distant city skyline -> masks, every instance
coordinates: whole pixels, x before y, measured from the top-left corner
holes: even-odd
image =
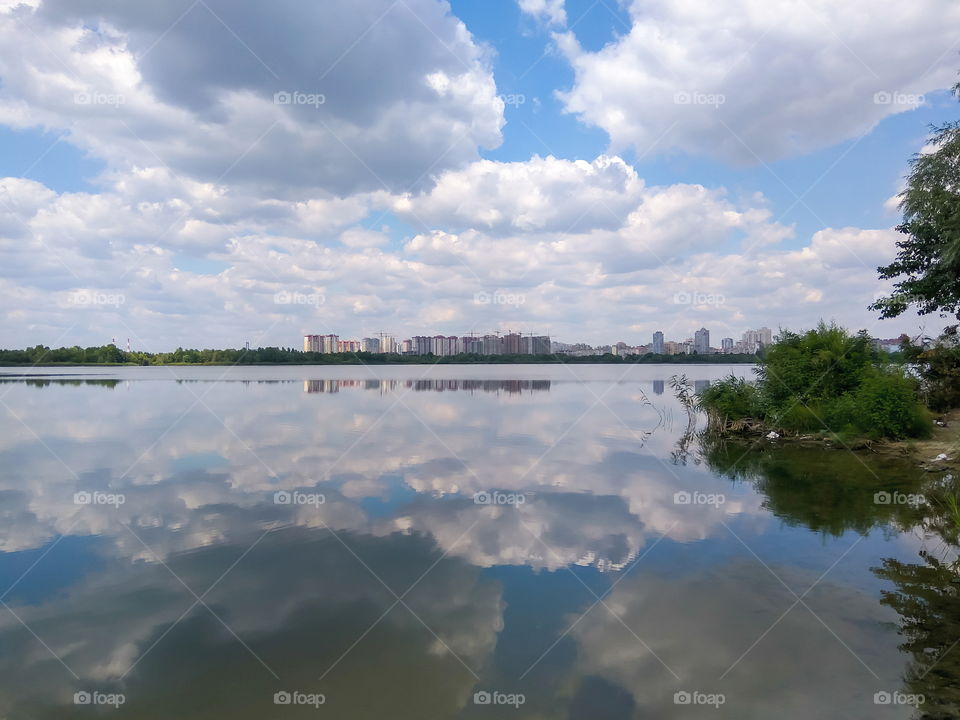
[[[702,327],[682,341],[666,340],[663,331],[654,332],[649,343],[630,344],[623,341],[606,344],[569,343],[553,340],[547,335],[513,333],[477,335],[418,335],[405,339],[399,339],[393,334],[381,333],[376,337],[365,337],[359,340],[345,339],[336,334],[303,335],[303,352],[342,353],[360,352],[447,356],[465,353],[488,355],[511,354],[567,354],[578,356],[610,354],[622,356],[652,354],[668,355],[689,354],[755,354],[774,342],[776,335],[772,329],[765,327],[745,330],[739,339],[724,337],[716,347],[711,344],[709,329]],[[899,348],[898,338],[873,338],[875,347],[891,351]]]
[[[531,333],[499,333],[456,335],[415,335],[410,338],[400,339],[392,333],[380,333],[375,337],[368,336],[360,339],[347,339],[332,333],[303,335],[303,352],[325,353],[349,353],[360,352],[447,356],[468,353],[488,355],[511,354],[539,354],[562,353],[574,355],[585,355],[610,353],[616,355],[640,355],[650,353],[667,355],[724,353],[752,354],[773,343],[774,333],[770,328],[749,329],[744,332],[739,340],[724,337],[719,348],[711,347],[709,330],[703,326],[683,341],[666,340],[663,330],[654,332],[649,343],[631,345],[623,341],[594,346],[584,343],[569,343],[551,340],[550,336]]]

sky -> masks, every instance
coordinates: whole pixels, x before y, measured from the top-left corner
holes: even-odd
[[[960,116],[952,88],[960,68],[960,5],[936,0],[618,0],[273,0],[171,0],[148,4],[117,0],[0,0],[0,347],[127,344],[136,350],[255,346],[300,347],[303,334],[337,333],[343,338],[508,332],[546,334],[565,342],[648,344],[655,329],[678,341],[707,326],[713,344],[758,326],[802,330],[824,319],[883,338],[936,332],[946,323],[935,315],[881,320],[868,304],[891,288],[875,271],[896,254],[897,200],[911,156],[924,148],[930,127]]]

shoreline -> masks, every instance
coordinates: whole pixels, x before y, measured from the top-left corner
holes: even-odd
[[[960,407],[938,415],[939,419],[945,422],[945,426],[934,425],[932,436],[927,439],[915,439],[885,442],[877,445],[877,453],[902,457],[906,457],[917,462],[918,466],[929,472],[960,472]],[[948,458],[939,461],[934,458],[944,453]]]
[[[866,437],[842,439],[829,435],[807,434],[784,434],[777,430],[778,438],[766,438],[771,428],[758,422],[737,432],[727,432],[716,435],[728,441],[748,443],[755,443],[760,447],[772,448],[785,445],[832,450],[844,450],[909,460],[928,472],[960,472],[960,408],[939,414],[938,418],[946,423],[943,427],[935,424],[931,437],[926,439],[882,440],[872,440]],[[941,454],[948,456],[945,460],[935,460]]]
[[[661,365],[665,366],[704,365],[756,365],[753,361],[733,360],[729,361],[691,360],[665,362],[657,361],[610,361],[583,358],[583,359],[512,361],[482,361],[452,360],[381,362],[358,361],[350,362],[249,362],[245,363],[223,362],[192,363],[188,362],[147,364],[129,363],[87,363],[61,362],[39,363],[0,363],[0,368],[90,367],[206,367],[222,367],[226,366],[247,367],[251,366],[270,367],[299,366],[393,366],[468,365],[552,365],[575,364],[616,365]]]

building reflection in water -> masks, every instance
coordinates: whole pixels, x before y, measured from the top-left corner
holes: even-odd
[[[418,391],[433,391],[502,392],[513,394],[538,391],[550,391],[551,380],[473,380],[439,379],[402,380],[394,379],[368,379],[362,380],[331,379],[327,380],[304,380],[304,393],[335,393],[344,388],[357,388],[387,392],[402,388]]]
[[[665,388],[665,380],[653,380],[653,390],[654,394],[659,395],[663,395]]]

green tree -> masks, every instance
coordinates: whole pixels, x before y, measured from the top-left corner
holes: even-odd
[[[884,318],[897,317],[913,305],[921,315],[936,312],[960,319],[960,120],[933,127],[928,143],[932,151],[918,153],[911,159],[906,188],[899,197],[903,220],[896,230],[907,236],[896,243],[899,249],[896,258],[891,264],[877,268],[882,279],[896,279],[893,293],[869,306]],[[956,334],[956,322],[948,330],[948,334]],[[952,89],[960,97],[960,83]]]
[[[960,641],[960,624],[957,619],[960,608],[960,586],[955,563],[944,561],[923,550],[920,554],[924,561],[923,565],[902,562],[896,559],[884,559],[882,567],[872,569],[878,577],[893,583],[895,590],[883,590],[881,603],[894,609],[900,615],[899,632],[904,641],[899,648],[913,656],[904,675],[907,692],[924,695],[921,717],[925,720],[953,720],[960,714],[960,658],[954,648]]]

